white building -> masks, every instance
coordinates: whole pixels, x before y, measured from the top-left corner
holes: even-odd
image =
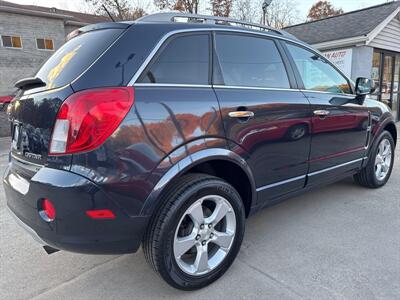
[[[358,77],[372,78],[378,87],[374,97],[391,107],[397,120],[400,118],[400,1],[395,1],[327,18],[284,28],[290,33],[320,50],[346,74],[354,80]]]

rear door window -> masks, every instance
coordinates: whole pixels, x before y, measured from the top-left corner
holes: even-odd
[[[50,89],[60,87],[70,83],[93,63],[121,33],[123,29],[106,29],[87,32],[76,37],[67,42],[50,57],[39,70],[36,76],[46,83],[45,89]]]
[[[279,52],[273,40],[269,39],[252,36],[227,34],[217,34],[216,39],[216,48],[219,62],[224,84],[228,86],[242,86],[253,87],[276,88],[290,88],[288,76],[283,62]]]
[[[210,60],[210,38],[209,34],[193,34],[189,35],[178,36],[171,39],[161,51],[160,53],[138,80],[138,82],[144,83],[179,84],[196,84],[205,85],[209,84],[209,80],[210,74],[209,70]]]

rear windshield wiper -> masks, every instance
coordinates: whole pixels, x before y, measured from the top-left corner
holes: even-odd
[[[15,87],[22,90],[26,90],[38,87],[41,87],[46,86],[46,83],[41,80],[40,78],[36,77],[30,77],[19,80],[15,83]]]

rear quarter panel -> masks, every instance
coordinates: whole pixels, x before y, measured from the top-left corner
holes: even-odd
[[[193,153],[203,149],[212,148],[227,148],[217,100],[212,88],[156,87],[135,87],[135,104],[120,126],[114,133],[101,147],[94,151],[73,156],[71,171],[78,173],[90,179],[98,184],[131,216],[139,215],[145,200],[162,176],[177,162]]]

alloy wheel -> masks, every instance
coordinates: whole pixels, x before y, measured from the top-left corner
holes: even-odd
[[[389,140],[385,138],[380,143],[378,147],[378,149],[375,160],[375,174],[376,178],[380,181],[384,180],[389,172],[391,166],[392,160],[392,152],[391,145]]]
[[[221,196],[217,195],[207,195],[197,200],[186,210],[178,224],[175,234],[173,248],[175,260],[182,271],[190,275],[196,276],[203,275],[208,273],[220,265],[224,260],[232,246],[236,230],[236,218],[234,210],[228,200]]]

